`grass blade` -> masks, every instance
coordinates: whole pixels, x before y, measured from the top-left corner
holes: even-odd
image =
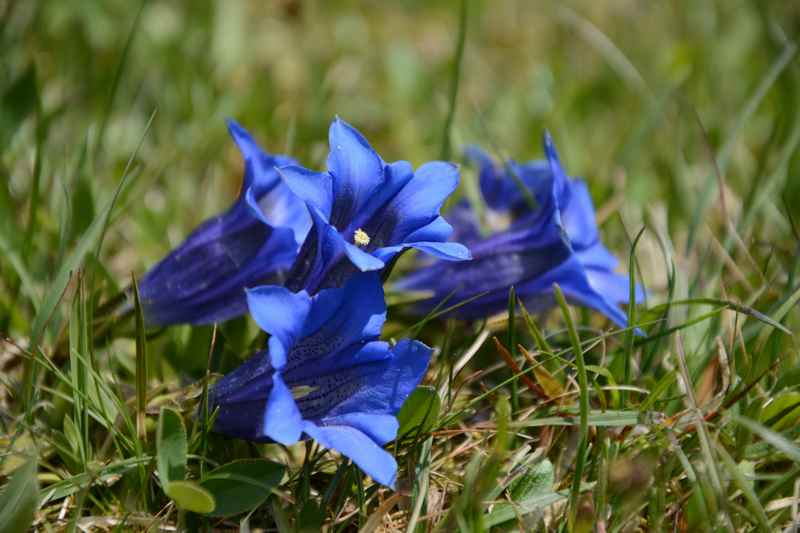
[[[138,284],[134,275],[132,273],[131,278],[134,300],[135,325],[136,333],[136,352],[135,356],[136,360],[135,372],[136,390],[136,426],[138,438],[144,443],[147,439],[147,435],[145,422],[147,399],[147,381],[148,377],[147,362],[147,343],[145,326],[142,308],[138,288]]]
[[[457,106],[458,93],[459,89],[464,52],[468,19],[468,4],[469,0],[461,0],[460,6],[457,45],[454,58],[452,65],[451,83],[449,95],[449,102],[448,111],[443,131],[441,155],[440,158],[445,161],[449,160],[451,156],[451,130]]]
[[[588,381],[581,342],[565,297],[560,287],[554,283],[553,288],[554,294],[565,321],[574,353],[578,376],[579,392],[579,414],[580,418],[578,450],[576,456],[573,480],[570,493],[569,504],[568,529],[573,532],[578,520],[578,508],[583,472],[585,466],[588,444],[588,414],[589,410]]]

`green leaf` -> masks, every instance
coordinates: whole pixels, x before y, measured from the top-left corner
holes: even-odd
[[[297,516],[296,533],[315,533],[323,530],[323,525],[325,518],[325,513],[319,503],[313,500],[309,500],[305,502]]]
[[[796,444],[779,433],[773,431],[749,419],[739,416],[734,416],[733,420],[737,423],[745,427],[757,435],[763,440],[781,452],[793,461],[800,463],[800,448]]]
[[[568,522],[568,530],[574,531],[578,514],[578,508],[581,482],[586,460],[588,445],[588,416],[589,410],[588,383],[583,352],[578,333],[565,297],[558,284],[554,282],[553,287],[554,295],[561,309],[574,352],[578,376],[580,413],[578,446],[570,495]]]
[[[173,409],[166,407],[162,407],[160,414],[157,431],[157,464],[159,476],[164,487],[173,482],[182,481],[185,477],[187,458],[187,436],[181,415]]]
[[[270,495],[273,488],[279,484],[284,474],[285,469],[283,465],[262,459],[246,459],[232,462],[219,467],[208,473],[199,484],[215,498],[216,506],[211,515],[219,517],[228,517],[249,511],[261,505]]]
[[[792,391],[777,394],[764,408],[761,413],[761,422],[766,425],[771,427],[776,431],[780,431],[796,427],[800,418],[800,392]]]
[[[536,495],[514,504],[508,503],[502,503],[495,505],[493,509],[485,516],[483,525],[488,528],[501,524],[518,516],[523,516],[530,513],[541,510],[553,504],[567,499],[567,494],[563,492],[549,492]]]
[[[214,512],[216,505],[213,495],[200,485],[192,481],[173,481],[165,484],[165,492],[175,503],[180,509],[201,514],[208,514]]]
[[[432,428],[434,423],[438,418],[441,407],[441,401],[435,390],[432,387],[422,386],[415,389],[402,406],[397,416],[399,423],[398,437],[404,436],[413,431],[421,433],[426,433]]]
[[[514,502],[521,502],[540,495],[551,493],[555,482],[553,464],[546,458],[528,468],[524,474],[514,481],[509,490],[511,498]]]
[[[642,415],[639,411],[627,410],[589,410],[586,422],[588,426],[597,427],[615,427],[632,426],[638,424],[642,421]],[[511,423],[511,428],[539,427],[554,426],[577,426],[581,424],[579,413],[573,408],[569,409],[565,409],[561,416],[553,416],[529,419]]]
[[[89,179],[82,175],[78,175],[73,191],[71,195],[71,206],[72,218],[71,237],[82,234],[88,229],[95,217],[96,213],[96,207]]]
[[[32,458],[16,470],[0,495],[0,528],[3,532],[14,533],[28,531],[34,519],[35,512],[38,506],[38,497],[37,462]]]
[[[31,64],[3,93],[0,102],[0,149],[4,149],[28,115],[34,112],[39,104],[39,95],[37,85],[35,67]]]
[[[152,456],[144,456],[132,457],[124,460],[111,463],[97,472],[91,474],[87,473],[83,473],[63,479],[55,483],[48,485],[43,492],[41,505],[43,506],[49,503],[71,495],[81,490],[94,484],[105,484],[124,475],[131,470],[137,467],[145,465],[152,461]]]

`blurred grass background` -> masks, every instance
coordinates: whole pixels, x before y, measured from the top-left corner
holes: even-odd
[[[188,228],[228,204],[240,183],[240,162],[222,121],[230,116],[251,130],[267,150],[292,153],[308,165],[322,166],[326,152],[326,127],[336,113],[360,128],[384,157],[420,162],[438,157],[446,112],[458,17],[457,2],[242,2],[128,2],[83,0],[75,3],[7,1],[4,6],[2,75],[6,88],[33,67],[46,158],[42,162],[40,186],[48,203],[62,200],[64,188],[102,197],[112,192],[154,109],[158,113],[136,159],[147,168],[136,209],[115,226],[110,246],[126,243],[116,272],[140,271],[182,239]],[[758,171],[769,171],[782,140],[789,136],[797,106],[796,69],[782,65],[766,97],[742,124],[737,123],[759,85],[768,77],[799,27],[800,9],[791,2],[724,1],[646,4],[632,1],[574,2],[472,2],[455,129],[456,143],[480,143],[520,160],[539,156],[542,129],[551,129],[571,173],[587,177],[599,204],[619,192],[618,203],[635,227],[646,212],[668,207],[669,230],[677,240],[695,211],[711,167],[708,149],[728,148],[725,182],[740,197],[753,190]],[[36,121],[29,120],[3,150],[6,201],[17,207],[31,197]],[[776,189],[791,207],[800,199],[795,180],[783,179]],[[73,170],[85,139],[92,148],[89,165],[76,176]],[[7,101],[10,116],[31,105],[32,84],[23,90],[23,101]],[[708,133],[707,147],[693,115],[695,109]],[[776,217],[784,238],[790,237],[784,217]]]
[[[39,303],[65,257],[111,197],[129,163],[132,175],[105,238],[98,268],[107,295],[126,283],[132,271],[139,275],[185,237],[192,227],[230,204],[240,187],[242,164],[223,122],[229,116],[250,130],[267,151],[290,153],[307,166],[321,168],[327,153],[327,126],[337,114],[361,130],[385,160],[407,159],[418,165],[441,154],[458,29],[459,1],[305,1],[297,0],[198,2],[87,0],[76,2],[0,0],[0,253],[0,332],[25,345]],[[471,0],[453,132],[454,159],[465,143],[483,144],[499,155],[525,160],[539,157],[543,129],[552,131],[568,173],[586,178],[594,196],[605,241],[625,262],[632,238],[643,224],[648,227],[636,254],[653,303],[669,300],[669,259],[675,261],[674,298],[718,297],[741,302],[773,316],[796,294],[800,206],[800,80],[795,43],[800,29],[800,3],[780,0],[532,2]],[[773,364],[774,379],[760,389],[762,401],[782,375],[776,395],[798,392],[800,373],[795,342],[771,336],[761,359],[755,356],[752,373]],[[738,332],[731,313],[684,331],[692,376],[700,376],[711,358],[714,338]],[[175,349],[195,377],[204,371],[210,330]],[[653,376],[642,376],[638,384],[649,388],[661,377],[668,341],[654,349]],[[682,324],[704,311],[690,306],[675,308],[670,324]],[[791,305],[778,319],[795,331],[800,318]],[[428,326],[426,341],[441,344],[445,329]],[[13,356],[4,354],[6,376],[15,376]],[[13,411],[14,393],[5,393],[2,406]],[[59,329],[52,325],[48,342],[54,345]],[[463,180],[474,180],[472,169],[464,168]]]

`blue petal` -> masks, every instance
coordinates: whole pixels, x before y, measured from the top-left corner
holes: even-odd
[[[407,398],[423,378],[430,360],[432,350],[421,342],[403,339],[389,352],[390,356],[377,361],[370,362],[370,358],[376,359],[381,350],[390,350],[384,343],[372,342],[354,357],[363,361],[361,365],[351,368],[349,372],[360,372],[370,376],[368,383],[352,393],[349,398],[332,409],[326,416],[338,416],[352,412],[363,412],[396,414]]]
[[[326,221],[330,216],[334,198],[333,193],[332,179],[330,174],[314,172],[299,166],[285,166],[277,169],[282,180],[297,197],[314,207],[320,212]]]
[[[148,324],[163,325],[184,322],[203,324],[226,320],[247,312],[244,288],[269,281],[277,282],[283,271],[290,266],[297,252],[297,239],[303,238],[310,220],[298,210],[306,207],[280,181],[274,167],[278,164],[288,164],[294,160],[284,156],[274,156],[262,151],[248,133],[233,121],[228,121],[229,130],[245,161],[245,173],[242,192],[236,203],[223,214],[206,221],[193,231],[187,239],[147,273],[140,282],[140,291]]]
[[[296,443],[300,438],[303,426],[303,420],[292,394],[281,377],[280,372],[276,372],[273,377],[273,384],[263,417],[263,434],[273,440],[285,445]]]
[[[587,248],[576,251],[578,257],[585,266],[593,268],[613,271],[619,265],[619,261],[599,240],[594,244]]]
[[[264,350],[249,358],[238,367],[221,378],[212,386],[210,395],[220,404],[236,404],[259,401],[264,404],[271,388],[274,369],[270,361],[269,352]],[[252,417],[248,422],[252,424]],[[262,407],[259,413],[264,412]]]
[[[310,380],[331,372],[343,365],[361,364],[360,360],[353,358],[352,353],[357,352],[367,343],[378,338],[386,317],[386,307],[380,279],[375,273],[357,274],[342,288],[321,290],[313,299],[311,309],[302,327],[302,334],[290,353],[284,371],[284,379],[292,386],[311,384]]]
[[[569,183],[570,192],[568,204],[562,208],[561,214],[564,227],[574,247],[579,250],[590,246],[597,242],[599,238],[595,215],[594,206],[586,184],[582,181],[572,179]]]
[[[537,191],[551,179],[550,165],[544,161],[534,161],[524,164],[518,164],[512,161],[508,162],[505,168],[499,168],[488,154],[476,147],[469,147],[465,154],[479,165],[479,181],[482,195],[488,206],[493,210],[503,212],[512,210],[526,212],[531,210],[529,195],[538,196]]]
[[[345,235],[351,235],[358,229],[362,229],[375,223],[370,224],[373,218],[385,219],[383,211],[390,200],[400,192],[414,177],[414,169],[408,161],[398,161],[388,164],[384,167],[385,181],[367,199],[357,213],[355,213],[344,231]]]
[[[388,208],[389,213],[383,215],[395,219],[396,223],[393,229],[391,243],[397,243],[404,242],[409,235],[421,227],[430,223],[438,216],[440,208],[449,195],[456,189],[459,181],[459,174],[458,167],[450,163],[440,162],[429,162],[418,168],[413,177],[392,200]]]
[[[248,188],[245,193],[245,199],[249,207],[256,217],[272,227],[284,227],[292,229],[298,248],[306,238],[311,225],[311,221],[306,204],[290,190],[285,183],[279,182],[273,189],[259,199],[254,188]]]
[[[276,369],[284,366],[287,354],[295,344],[302,331],[303,325],[310,311],[311,305],[311,300],[307,293],[303,292],[294,293],[285,288],[276,286],[263,286],[247,290],[247,300],[250,313],[261,328],[272,336],[269,344],[272,364]]]
[[[326,276],[338,265],[345,259],[345,241],[335,228],[326,222],[322,214],[314,207],[310,206],[309,210],[312,220],[312,227],[295,260],[285,282],[285,286],[291,290],[296,291],[305,290],[312,294],[318,291],[320,287],[332,285],[323,285],[326,281]]]
[[[337,451],[349,458],[362,470],[369,475],[377,482],[389,487],[394,488],[397,469],[397,464],[393,456],[384,450],[363,432],[348,426],[320,426],[308,421],[304,425],[303,430],[323,446]]]
[[[535,211],[512,212],[514,219],[509,229],[481,240],[478,234],[473,215],[466,204],[462,205],[460,216],[466,216],[466,232],[474,260],[466,263],[437,263],[417,271],[396,283],[399,288],[434,292],[433,297],[416,305],[419,311],[427,312],[449,296],[448,305],[466,302],[451,313],[462,318],[479,318],[503,311],[506,307],[508,290],[513,285],[531,310],[540,310],[553,304],[552,283],[559,283],[570,300],[600,311],[617,324],[624,327],[628,318],[616,304],[627,301],[628,282],[622,283],[624,277],[613,273],[617,260],[600,242],[591,198],[584,182],[578,180],[570,181],[562,167],[550,135],[546,133],[544,139],[547,167],[538,161],[519,165],[510,160],[508,168],[519,176],[534,194],[539,205]],[[481,151],[473,151],[469,154],[480,163],[483,180],[483,191],[493,204],[501,206],[507,201],[514,210],[512,191],[507,187],[510,176],[506,173],[498,179],[499,172],[489,157]],[[644,295],[637,286],[637,299]]]
[[[481,233],[479,221],[474,211],[470,205],[466,200],[461,200],[447,212],[447,220],[451,225],[453,229],[450,239],[456,242],[461,242],[467,245],[471,242],[481,239]]]
[[[395,415],[387,414],[380,414],[360,412],[356,412],[335,416],[327,417],[323,420],[326,426],[350,426],[362,432],[378,444],[382,446],[395,439],[399,428],[399,422]]]
[[[427,241],[442,242],[446,241],[453,231],[452,227],[442,216],[438,216],[429,223],[415,230],[407,236],[406,241],[410,243],[415,242],[425,242]]]
[[[252,440],[259,440],[264,436],[258,421],[262,419],[266,404],[272,385],[272,377],[274,370],[269,361],[269,356],[265,351],[250,358],[237,368],[220,379],[209,389],[209,403],[211,410],[216,412],[214,431],[233,437]]]
[[[468,248],[461,244],[456,242],[444,242],[452,234],[453,228],[443,217],[437,216],[433,221],[411,233],[406,239],[406,243],[410,246],[421,250],[431,255],[445,260],[458,261],[468,260],[472,258],[471,254]]]
[[[450,303],[455,304],[485,292],[492,293],[500,292],[502,298],[506,298],[510,286],[517,285],[545,274],[570,257],[571,251],[561,239],[559,228],[552,222],[548,225],[527,227],[519,231],[508,231],[496,234],[471,246],[473,261],[461,263],[440,262],[416,272],[397,282],[399,288],[414,290],[433,290],[436,296],[429,302],[420,306],[425,309],[451,294]],[[466,318],[480,316],[484,311],[486,302],[477,301],[459,309],[457,314]],[[501,306],[492,312],[503,311]]]
[[[513,207],[517,210],[517,214],[525,214],[531,211],[530,198],[519,188],[524,185],[532,195],[537,208],[547,209],[550,205],[552,196],[552,187],[554,179],[549,161],[535,160],[520,164],[509,160],[508,167],[509,180],[514,181],[514,189],[515,201]]]
[[[284,183],[279,183],[275,188],[259,200],[256,195],[254,187],[249,188],[245,191],[244,198],[247,205],[253,216],[269,226],[275,228],[289,228],[293,233],[297,249],[303,243],[311,227],[311,221],[306,204],[293,194]]]
[[[543,276],[517,287],[517,292],[522,299],[530,295],[538,296],[544,293],[550,294],[553,282],[559,284],[567,298],[580,304],[594,309],[602,313],[619,326],[623,328],[627,327],[627,316],[615,303],[608,300],[593,289],[588,280],[584,269],[577,257],[573,256]]]
[[[371,196],[376,193],[385,181],[383,162],[367,141],[356,129],[337,117],[332,123],[329,130],[330,151],[327,164],[329,172],[333,175],[333,191],[336,204],[333,225],[343,229],[346,224],[340,226],[338,221],[350,221],[369,201]]]
[[[551,135],[546,130],[543,141],[545,154],[550,167],[553,181],[552,190],[552,194],[556,201],[556,205],[560,208],[566,203],[562,200],[569,194],[568,185],[568,178],[562,167],[559,156],[556,149]]]
[[[412,242],[401,245],[381,248],[375,251],[375,255],[387,264],[394,257],[405,249],[413,248],[439,259],[447,261],[467,261],[472,259],[469,249],[460,243],[450,242]]]
[[[465,156],[477,164],[479,169],[479,184],[482,195],[486,203],[491,209],[498,210],[508,210],[516,198],[515,193],[518,193],[513,188],[513,182],[510,182],[504,172],[498,169],[492,158],[485,152],[478,147],[474,146],[470,146],[465,151]]]
[[[268,220],[266,215],[259,203],[256,194],[256,190],[249,186],[244,193],[244,198],[247,206],[253,216],[261,221],[268,226],[272,226]]]
[[[382,269],[385,265],[381,259],[365,251],[353,244],[346,242],[344,244],[346,254],[355,267],[356,266],[362,272]]]
[[[299,398],[297,402],[304,419],[322,423],[335,418],[355,413],[394,415],[424,376],[430,358],[431,350],[421,343],[405,340],[392,350],[386,342],[377,341],[369,342],[361,347],[353,346],[348,350],[335,349],[323,357],[312,361],[306,360],[304,367],[299,366],[291,373],[285,372],[286,382],[293,386],[305,386],[314,389],[308,395]]]
[[[352,344],[358,340],[372,340],[378,337],[386,318],[386,308],[383,290],[379,277],[374,272],[354,275],[342,288],[321,290],[314,298],[311,309],[303,329],[303,342],[308,342],[307,336],[321,337],[318,333],[323,330],[331,336],[328,343],[329,350],[341,343],[332,339],[344,338],[347,345]]]
[[[442,217],[438,216],[431,222],[408,235],[402,244],[378,248],[373,253],[384,262],[388,262],[396,255],[407,248],[415,248],[435,257],[445,260],[456,261],[468,260],[472,257],[468,248],[458,242],[445,242],[452,231],[450,224]]]
[[[184,322],[195,324],[207,324],[225,320],[244,314],[247,310],[244,288],[272,279],[277,282],[281,272],[288,269],[296,255],[296,245],[292,231],[286,228],[271,228],[251,216],[245,202],[238,202],[225,214],[205,222],[167,256],[144,275],[139,287],[147,323],[151,325],[167,325]]]
[[[295,161],[288,156],[272,155],[263,151],[248,132],[232,119],[227,119],[229,133],[237,145],[245,162],[245,170],[242,191],[252,187],[257,191],[258,195],[274,186],[278,181],[278,177],[274,171],[274,167],[291,164]]]
[[[263,440],[264,436],[259,422],[262,418],[266,404],[266,397],[240,402],[228,402],[209,396],[210,408],[215,413],[213,431],[230,437],[255,441]]]
[[[605,299],[618,304],[625,304],[629,303],[630,297],[630,285],[628,276],[619,274],[611,271],[592,268],[586,268],[586,273],[589,283],[596,292],[603,295]],[[641,303],[644,301],[644,291],[638,283],[635,286],[635,303]]]
[[[459,243],[451,242],[413,242],[409,246],[439,259],[449,261],[468,261],[472,259],[471,253],[467,247]]]

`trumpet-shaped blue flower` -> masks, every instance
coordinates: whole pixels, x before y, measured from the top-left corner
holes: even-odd
[[[327,162],[327,173],[314,172],[294,165],[279,168],[282,178],[292,191],[306,202],[314,224],[285,284],[294,291],[304,289],[312,294],[321,288],[341,286],[349,276],[358,271],[386,270],[399,253],[408,248],[414,248],[444,260],[459,261],[470,258],[469,251],[460,243],[446,242],[453,228],[438,214],[442,204],[457,186],[459,177],[458,168],[453,164],[442,162],[428,162],[414,171],[409,162],[385,163],[359,132],[338,118],[332,122],[329,132],[330,153]]]
[[[420,305],[421,311],[429,310],[449,295],[453,304],[477,297],[454,311],[454,315],[469,319],[479,318],[503,311],[507,305],[508,291],[513,285],[518,296],[533,310],[542,310],[552,304],[552,283],[558,283],[570,301],[598,310],[621,327],[626,327],[627,316],[617,305],[629,302],[629,282],[627,277],[614,272],[619,262],[600,241],[593,204],[585,182],[566,177],[550,135],[545,134],[544,145],[547,160],[521,164],[510,161],[501,171],[485,153],[473,148],[467,155],[478,163],[481,192],[490,208],[511,218],[509,227],[485,237],[481,236],[475,214],[465,201],[457,205],[451,218],[456,225],[456,235],[471,248],[474,260],[461,264],[435,263],[410,275],[397,284],[401,288],[432,291],[434,296]],[[638,285],[636,291],[637,301],[644,296]]]
[[[393,487],[397,468],[395,459],[381,447],[396,437],[398,424],[395,414],[423,377],[432,351],[419,341],[403,340],[393,346],[378,340],[386,315],[383,291],[377,273],[356,274],[341,288],[323,290],[311,297],[305,290],[295,293],[278,286],[259,287],[246,291],[250,313],[262,329],[271,335],[267,350],[254,356],[215,384],[210,394],[212,408],[218,408],[214,430],[229,436],[258,441],[275,441],[289,446],[305,436],[348,457],[375,480]]]
[[[291,266],[310,227],[310,219],[304,204],[280,180],[274,167],[294,163],[293,159],[285,156],[268,154],[262,151],[251,136],[235,122],[229,121],[228,128],[244,159],[245,169],[242,188],[238,199],[226,212],[204,222],[191,233],[188,238],[145,274],[139,286],[146,321],[152,325],[168,325],[178,323],[206,324],[229,319],[244,314],[247,310],[244,288],[271,282],[279,282]]]

